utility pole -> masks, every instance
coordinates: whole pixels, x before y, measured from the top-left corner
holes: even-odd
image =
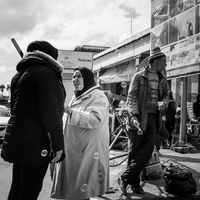
[[[131,19],[131,38],[132,36],[132,17]]]
[[[130,23],[131,21],[131,37],[133,48],[133,58],[135,55],[135,45],[133,39],[132,35],[133,37],[132,32],[132,17]]]

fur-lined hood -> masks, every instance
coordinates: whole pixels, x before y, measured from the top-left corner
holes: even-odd
[[[27,67],[27,62],[39,62],[39,63],[43,62],[45,66],[49,66],[50,67],[57,72],[61,74],[63,74],[64,68],[59,62],[49,55],[41,51],[36,50],[32,52],[27,52],[22,60],[18,63],[17,67],[17,71],[21,71],[20,70]]]

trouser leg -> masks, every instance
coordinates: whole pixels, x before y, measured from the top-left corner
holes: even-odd
[[[122,175],[122,179],[128,184],[132,185],[136,185],[139,184],[140,180],[140,174],[148,162],[151,157],[156,141],[157,128],[157,124],[156,115],[154,114],[149,114],[148,118],[147,127],[146,131],[145,131],[142,136],[138,135],[136,131],[131,131],[129,135],[130,143],[130,147],[129,158],[128,162],[129,164],[126,170]]]
[[[8,200],[18,200],[19,198],[20,193],[21,189],[20,179],[21,175],[20,177],[21,169],[21,165],[19,164],[13,164],[12,171],[12,181],[10,190],[8,196]]]
[[[43,181],[45,175],[48,167],[48,162],[47,164],[39,165],[22,165],[14,164],[13,168],[14,168],[13,172],[15,172],[14,178],[13,181],[9,195],[8,200],[37,200],[37,196],[38,197],[41,190],[42,189]],[[16,191],[17,189],[18,191],[18,192]],[[14,195],[18,194],[17,195],[17,196]]]
[[[48,164],[44,164],[42,165],[22,165],[22,174],[21,181],[22,185],[21,192],[19,200],[28,200],[26,199],[33,200],[37,200],[37,198],[42,188],[44,176],[45,176],[48,166]]]

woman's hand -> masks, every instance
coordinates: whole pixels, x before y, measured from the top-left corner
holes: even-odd
[[[71,116],[72,112],[72,110],[69,106],[65,106],[65,110],[64,110],[67,114]]]
[[[59,161],[60,160],[63,153],[63,150],[62,150],[55,152],[53,155],[53,160],[52,158],[51,163],[55,163]]]

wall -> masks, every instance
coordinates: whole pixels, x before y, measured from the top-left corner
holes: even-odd
[[[150,29],[147,29],[142,32],[141,32],[122,42],[94,56],[93,61],[93,72],[103,69],[109,68],[121,63],[132,60],[143,52],[148,53],[150,49]]]
[[[151,3],[151,49],[157,46],[161,47],[161,51],[167,55],[167,77],[170,78],[184,76],[191,74],[199,73],[200,51],[200,27],[199,23],[200,13],[199,0],[153,0]]]

